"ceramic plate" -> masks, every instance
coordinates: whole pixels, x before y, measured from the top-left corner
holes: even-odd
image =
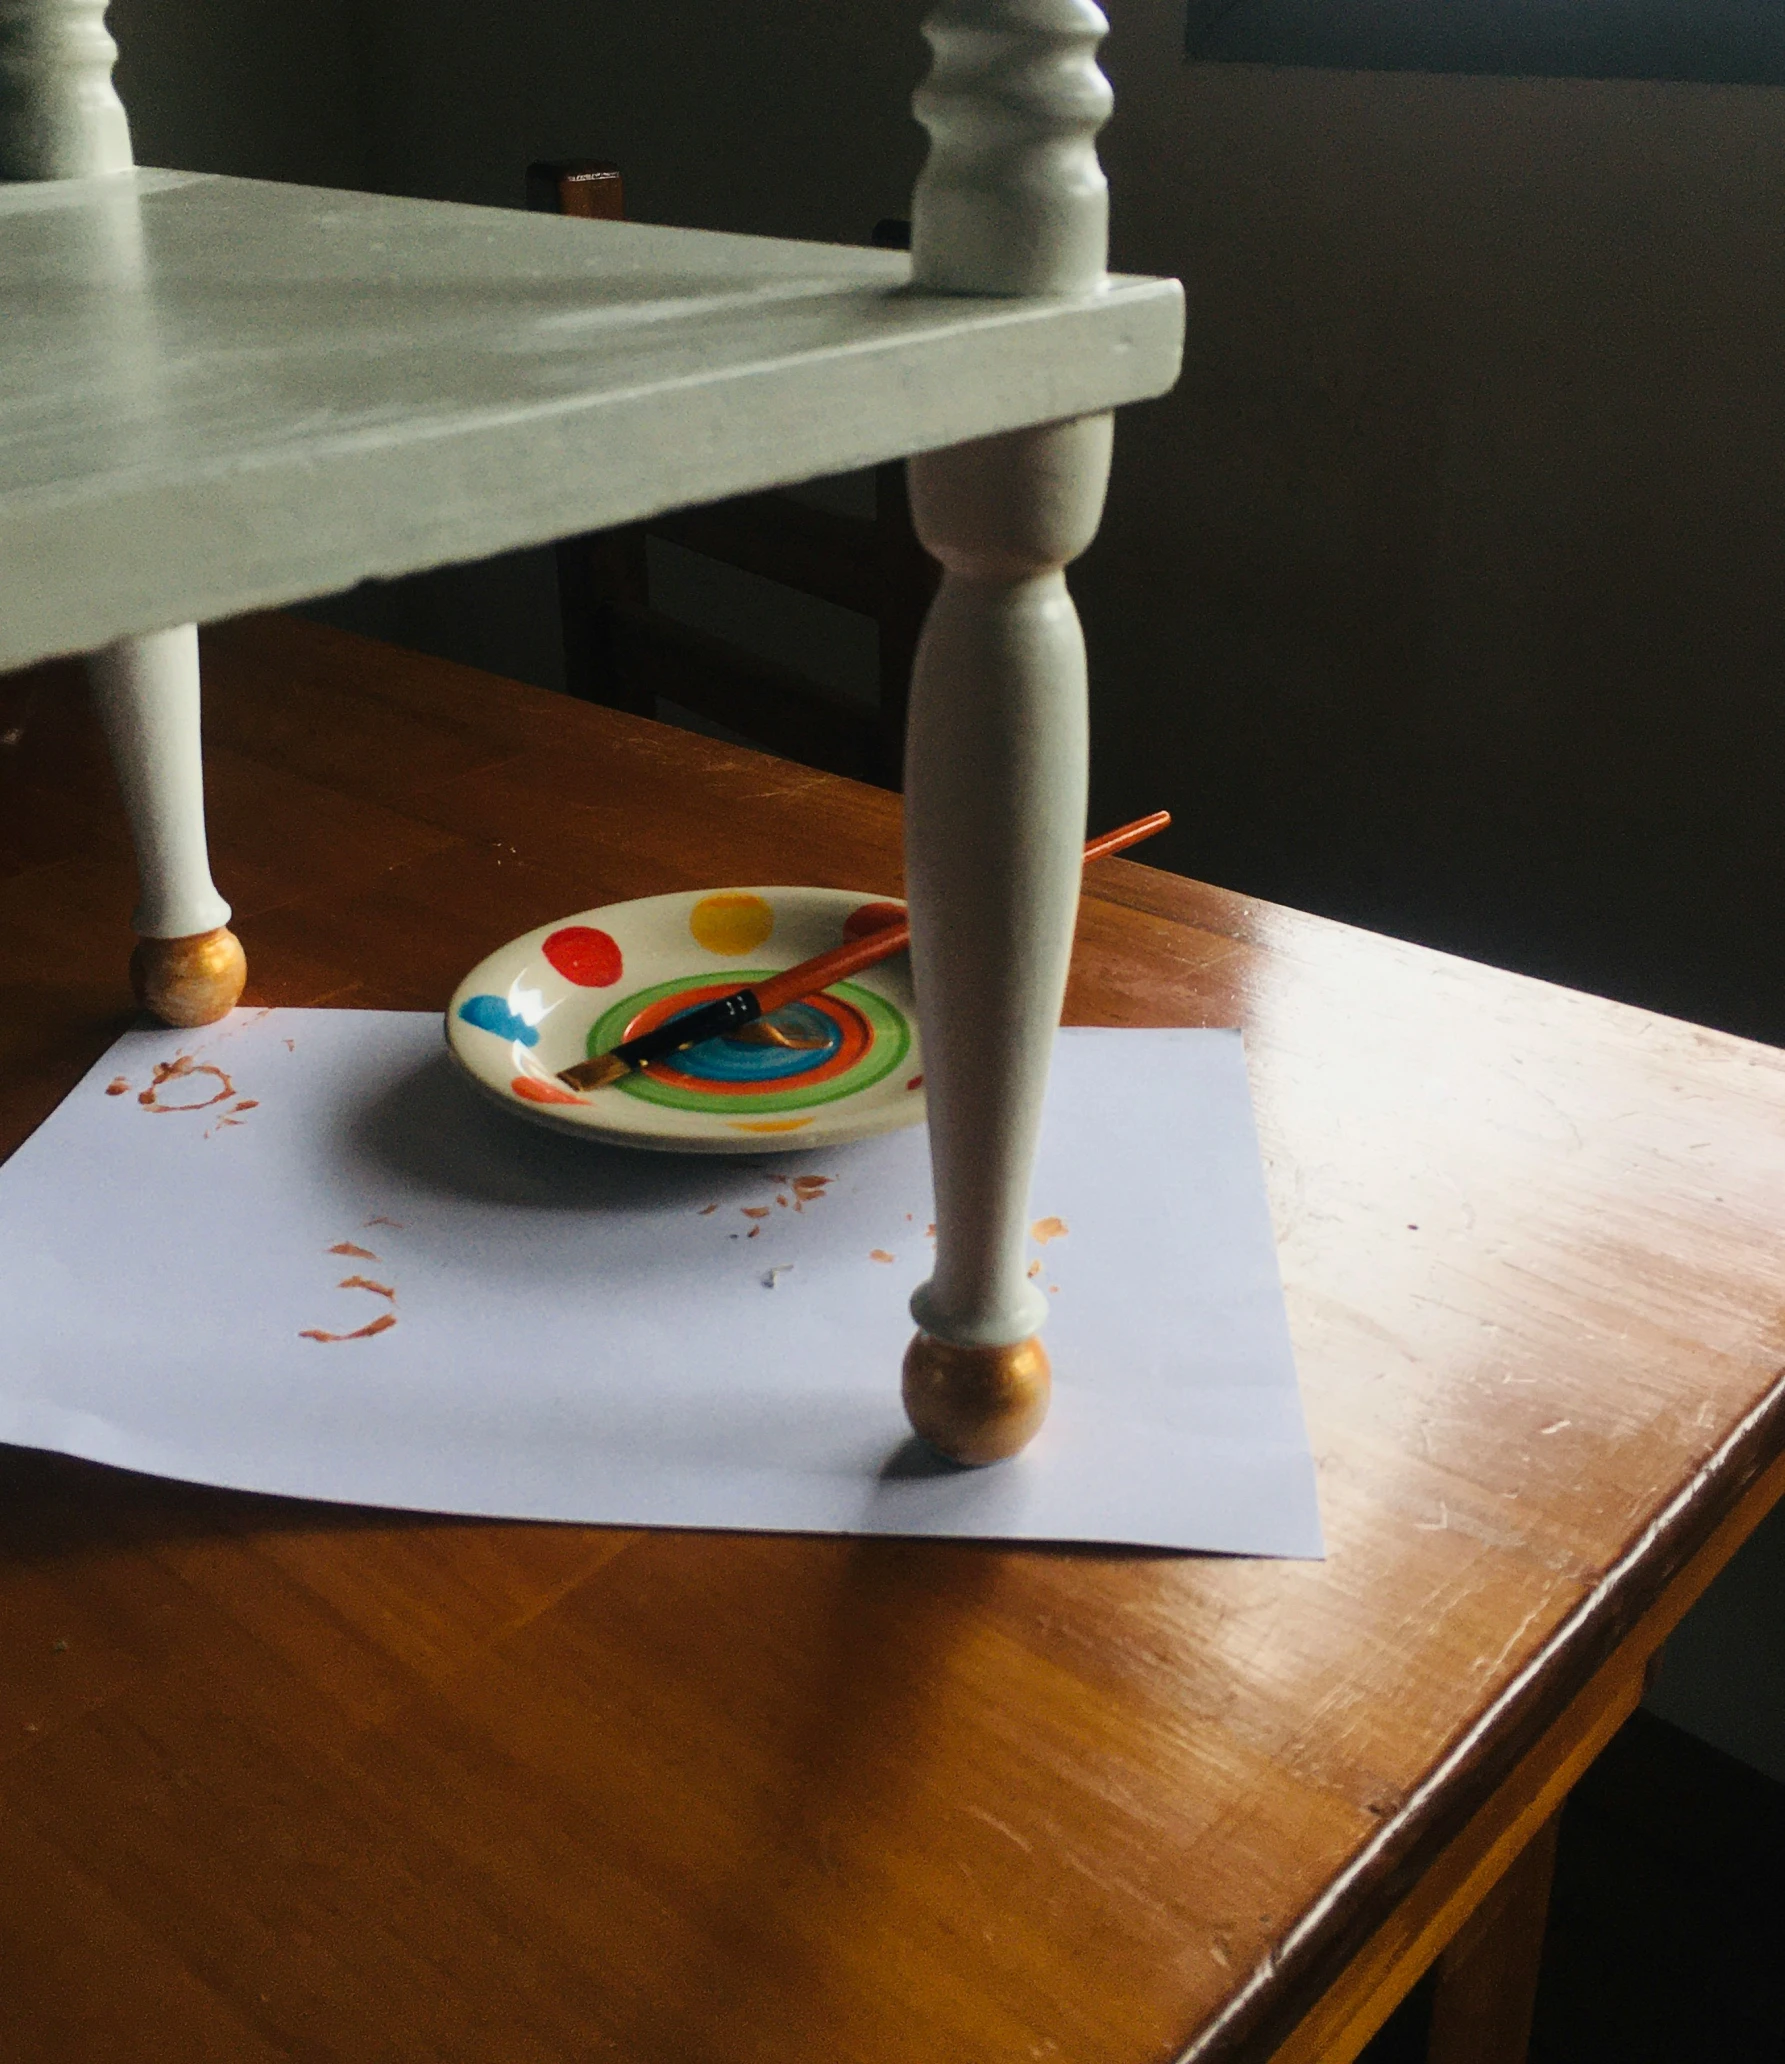
[[[559,1071],[654,1026],[676,1011],[723,994],[836,946],[904,907],[854,892],[799,886],[672,893],[589,910],[538,929],[502,947],[467,974],[447,1009],[449,1050],[479,1086],[522,1117],[591,1139],[670,1151],[743,1153],[832,1144],[900,1129],[923,1120],[922,1066],[908,958],[904,953],[779,1014],[774,1021],[800,1042],[796,1047],[717,1039],[605,1089],[578,1097],[554,1080]]]

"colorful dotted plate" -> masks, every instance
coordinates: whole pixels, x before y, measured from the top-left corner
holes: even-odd
[[[903,953],[774,1017],[792,1045],[731,1038],[708,1042],[609,1088],[578,1097],[556,1081],[557,1072],[653,1026],[674,1013],[805,960],[902,913],[902,906],[854,892],[816,888],[770,887],[661,895],[581,913],[513,940],[470,971],[451,1000],[445,1026],[449,1050],[480,1087],[529,1120],[598,1140],[670,1151],[744,1153],[833,1144],[897,1129],[923,1120],[922,1068],[908,959]]]

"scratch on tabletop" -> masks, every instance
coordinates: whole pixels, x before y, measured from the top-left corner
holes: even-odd
[[[351,1242],[341,1242],[330,1247],[327,1251],[332,1254],[353,1258],[375,1260],[379,1258],[373,1252]]]
[[[383,1215],[374,1215],[363,1222],[365,1226],[382,1225],[390,1227],[395,1230],[403,1230],[403,1224],[391,1218]]]
[[[1553,1435],[1572,1426],[1572,1421],[1568,1419],[1560,1419],[1542,1427],[1540,1431],[1540,1437]]]
[[[1545,1608],[1540,1605],[1531,1609],[1490,1662],[1477,1663],[1474,1667],[1490,1677],[1497,1672],[1508,1656],[1519,1644],[1534,1621],[1541,1615]]]
[[[1438,1507],[1439,1518],[1432,1522],[1414,1522],[1415,1529],[1422,1531],[1447,1531],[1450,1523],[1447,1506],[1441,1500]]]
[[[1033,1845],[1009,1825],[978,1806],[967,1806],[966,1811],[986,1824],[1005,1837],[1026,1854],[1033,1854]]]

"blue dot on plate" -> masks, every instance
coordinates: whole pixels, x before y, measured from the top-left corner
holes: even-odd
[[[511,1010],[505,999],[492,994],[480,994],[469,999],[460,1006],[458,1014],[461,1020],[505,1040],[517,1041],[529,1047],[537,1045],[539,1037],[537,1029]]]

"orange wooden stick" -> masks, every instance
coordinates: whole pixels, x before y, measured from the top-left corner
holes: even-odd
[[[816,993],[904,949],[910,941],[909,921],[900,921],[812,958],[767,980],[752,985],[763,1016]],[[1165,829],[1171,823],[1169,812],[1159,811],[1088,841],[1083,857],[1087,863],[1123,850]]]

